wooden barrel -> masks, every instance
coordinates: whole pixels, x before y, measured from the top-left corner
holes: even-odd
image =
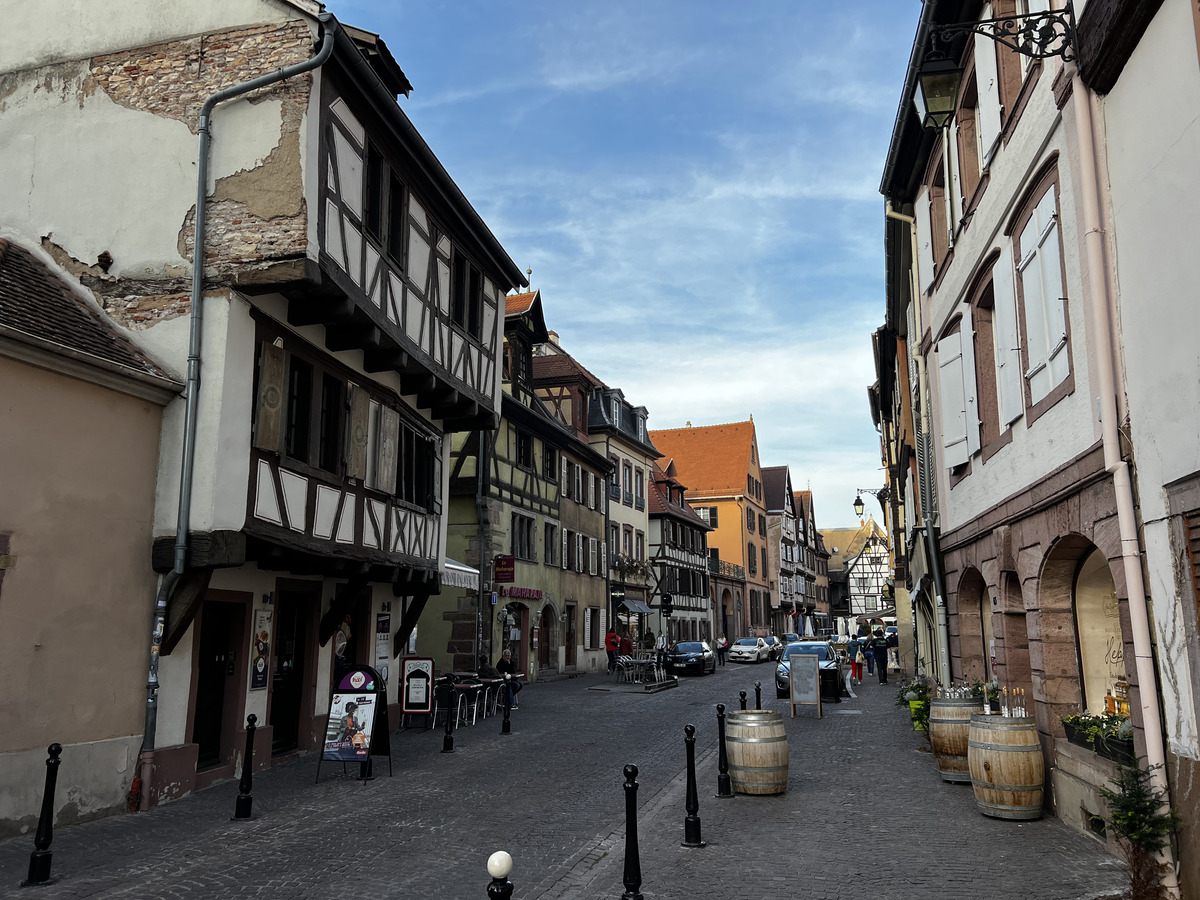
[[[969,728],[968,765],[977,805],[982,813],[991,817],[1022,820],[1037,819],[1043,815],[1044,763],[1034,717],[1010,718],[994,715],[972,714]]]
[[[731,711],[726,718],[726,734],[725,739],[729,773],[734,792],[746,794],[780,794],[786,792],[788,776],[788,745],[781,712],[772,710]]]
[[[968,744],[971,715],[980,709],[981,701],[969,698],[961,699],[947,699],[931,699],[929,718],[929,736],[940,776],[947,782],[970,784],[971,778],[968,763]]]

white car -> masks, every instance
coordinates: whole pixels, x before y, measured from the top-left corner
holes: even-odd
[[[762,638],[755,638],[749,637],[736,640],[730,647],[728,653],[730,661],[759,662],[768,660],[770,652],[768,646]]]

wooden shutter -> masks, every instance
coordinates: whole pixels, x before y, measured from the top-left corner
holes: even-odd
[[[432,501],[431,508],[434,513],[440,515],[443,509],[442,457],[443,448],[441,439],[435,439],[430,442],[432,451],[431,481]]]
[[[951,469],[968,461],[969,455],[966,428],[966,404],[963,389],[963,362],[960,333],[945,336],[937,345],[938,373],[938,384],[940,401],[943,454],[943,465]]]
[[[254,441],[255,448],[277,453],[280,448],[282,414],[285,389],[285,350],[269,342],[263,342],[261,346],[258,399]]]
[[[596,539],[588,537],[588,575],[596,575],[596,566],[597,558]]]
[[[1001,427],[1005,428],[1023,414],[1023,382],[1021,366],[1020,343],[1017,328],[1016,309],[1011,250],[1006,244],[992,270],[993,297],[994,301],[993,315],[994,345],[997,374],[998,401]]]
[[[568,466],[568,462],[565,456],[560,457],[561,479],[561,494],[564,498],[569,495]]]
[[[976,34],[974,54],[977,83],[981,171],[987,168],[998,145],[1001,129],[1001,107],[999,93],[999,76],[997,60],[998,44],[993,38]],[[982,17],[990,17],[986,7]]]
[[[584,650],[594,649],[591,645],[591,625],[593,609],[590,606],[584,609],[584,620],[583,624],[584,638]]]
[[[915,202],[915,216],[918,251],[917,268],[920,293],[928,293],[934,283],[934,263],[933,256],[931,207],[928,189],[922,189]]]
[[[973,323],[970,306],[963,304],[960,334],[963,363],[962,369],[963,375],[964,415],[965,420],[968,454],[972,455],[980,450],[981,446],[979,413],[977,397]]]
[[[583,471],[581,465],[573,464],[572,480],[573,482],[573,491],[572,498],[578,503],[583,504],[586,499],[582,486],[582,479]]]
[[[584,572],[583,543],[583,535],[580,533],[575,533],[575,566],[574,570],[578,573]]]
[[[400,420],[399,413],[393,408],[385,406],[381,409],[377,446],[374,487],[390,495],[395,492],[397,469],[397,449],[399,437]]]
[[[599,546],[599,574],[604,575],[607,570],[607,545],[603,542],[598,542]]]
[[[1184,514],[1183,518],[1186,535],[1187,547],[1186,553],[1189,559],[1193,591],[1193,600],[1200,610],[1200,510]]]
[[[566,569],[568,565],[568,532],[566,528],[561,528],[561,568]]]
[[[348,392],[349,420],[346,439],[346,478],[365,479],[367,468],[370,396],[366,391],[356,384],[348,383]]]
[[[587,488],[587,504],[589,509],[595,509],[596,505],[595,479],[593,477],[591,472],[586,472]]]

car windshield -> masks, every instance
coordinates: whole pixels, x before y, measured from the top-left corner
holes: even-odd
[[[823,643],[795,643],[788,646],[785,651],[784,657],[785,661],[793,655],[803,654],[808,655],[816,655],[822,661],[829,659],[828,650],[828,645]]]
[[[702,652],[704,648],[701,642],[680,642],[675,645],[674,650],[682,652]]]
[[[758,640],[753,638],[744,638],[736,641],[736,645],[741,646],[757,646]]]

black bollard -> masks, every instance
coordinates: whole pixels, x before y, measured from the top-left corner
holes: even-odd
[[[743,712],[747,709],[747,694],[744,690],[739,692],[740,702],[740,707]]]
[[[504,711],[501,735],[507,735],[511,734],[511,699],[512,697],[508,682],[510,677],[510,673],[505,673],[505,681],[501,688],[504,692]]]
[[[755,694],[756,710],[761,710],[761,681],[755,681]]]
[[[636,781],[638,770],[637,765],[626,765],[623,770],[625,777],[624,787],[626,800],[626,839],[623,880],[625,891],[620,900],[644,900],[640,890],[642,879],[638,846],[637,821],[637,797],[638,785]]]
[[[489,874],[493,876],[487,888],[487,893],[489,900],[511,900],[514,889],[514,885],[507,879],[513,865],[511,856],[506,851],[498,851],[489,858],[487,866]]]
[[[688,848],[703,848],[707,844],[702,840],[701,829],[701,820],[698,814],[699,807],[695,771],[695,727],[689,723],[685,728],[685,739],[687,774],[685,807],[687,814],[685,818],[685,835],[681,845]]]
[[[35,838],[35,850],[31,853],[27,878],[21,886],[44,884],[50,880],[52,852],[49,848],[53,838],[54,800],[55,789],[62,745],[53,742],[48,748],[47,770],[41,812]]]
[[[717,798],[733,798],[730,777],[728,773],[728,761],[725,742],[725,704],[717,704],[718,738],[719,761],[718,770],[718,789]]]
[[[235,807],[235,819],[251,819],[253,800],[251,794],[254,750],[257,716],[251,713],[247,718],[245,753],[243,763],[238,795]]]
[[[447,710],[442,753],[454,753],[454,738],[453,734],[457,718],[456,697],[452,680],[447,680],[446,686],[447,698]]]

